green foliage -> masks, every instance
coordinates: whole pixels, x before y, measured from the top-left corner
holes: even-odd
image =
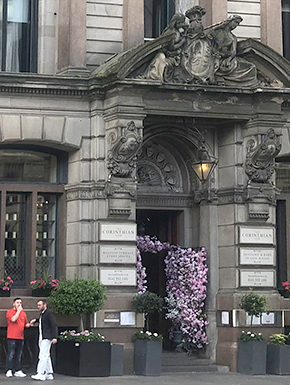
[[[55,313],[62,314],[72,315],[85,313],[89,314],[99,310],[102,308],[106,297],[106,287],[98,281],[94,280],[83,279],[76,277],[72,280],[62,278],[59,283],[56,291],[52,292],[49,299],[50,306]]]
[[[269,343],[271,344],[278,345],[285,345],[286,343],[287,336],[283,334],[274,334],[270,335],[269,339]]]
[[[247,332],[243,331],[242,332],[240,339],[240,340],[245,342],[250,341],[262,341],[264,340],[261,333],[254,333],[250,331]]]
[[[163,340],[163,336],[158,334],[159,333],[152,333],[148,331],[145,332],[141,331],[136,333],[135,333],[132,338],[133,341],[139,340],[150,341],[161,341]]]
[[[163,298],[154,293],[147,291],[144,293],[138,294],[134,297],[132,302],[133,306],[137,313],[141,313],[150,314],[156,312],[154,311],[161,312],[163,309],[163,302],[164,304]]]
[[[240,308],[247,312],[249,316],[254,316],[258,317],[262,315],[262,313],[267,311],[267,299],[265,295],[260,295],[256,293],[254,293],[252,289],[251,289],[249,293],[245,294],[241,299]]]
[[[79,333],[74,330],[67,330],[65,331],[60,333],[58,339],[63,342],[69,341],[80,342],[104,342],[105,338],[105,337],[100,334],[93,331],[85,330],[83,332],[79,332]]]

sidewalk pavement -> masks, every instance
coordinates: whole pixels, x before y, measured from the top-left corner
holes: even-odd
[[[174,374],[164,374],[159,377],[139,376],[132,376],[100,377],[91,377],[87,378],[73,377],[55,374],[55,381],[46,381],[46,385],[89,385],[93,384],[102,385],[181,385],[286,385],[290,385],[290,375],[285,376],[267,375],[250,376],[234,373],[189,373],[183,374],[178,373]],[[35,381],[30,378],[30,374],[25,378],[6,378],[4,373],[0,373],[0,385],[15,385],[18,383],[22,385],[33,384],[43,384],[43,381]]]

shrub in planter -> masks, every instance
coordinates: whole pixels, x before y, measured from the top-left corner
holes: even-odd
[[[153,292],[147,291],[143,293],[139,293],[134,297],[132,302],[133,306],[137,313],[144,313],[145,317],[144,327],[144,331],[149,330],[149,320],[150,314],[154,313],[155,312],[162,312],[164,303],[163,298]]]
[[[290,346],[286,345],[286,341],[287,337],[283,334],[272,334],[269,338],[269,343],[267,347],[267,373],[272,374],[276,374],[280,375],[285,374],[290,374]]]
[[[245,374],[265,374],[266,372],[267,342],[263,340],[261,333],[254,333],[252,330],[253,316],[260,317],[262,313],[267,311],[267,299],[264,295],[260,295],[250,290],[250,292],[244,295],[241,300],[240,307],[242,309],[251,317],[251,330],[247,332],[243,331],[238,344],[238,351],[237,372]]]
[[[3,279],[0,279],[0,297],[8,297],[10,296],[10,292],[11,286],[13,282],[12,278],[9,276],[8,276]]]
[[[49,302],[53,312],[60,314],[73,315],[78,314],[80,317],[80,323],[81,331],[84,331],[84,316],[100,310],[103,306],[106,296],[106,287],[100,282],[95,280],[83,279],[76,277],[73,280],[61,278],[57,287],[57,290],[52,292],[50,296]]]
[[[73,280],[62,278],[59,283],[57,290],[52,292],[49,301],[52,309],[55,313],[71,315],[79,314],[80,318],[81,332],[69,331],[63,332],[60,336],[60,341],[57,345],[56,372],[63,374],[79,376],[110,376],[111,347],[109,342],[104,342],[103,338],[98,334],[93,332],[84,331],[84,315],[92,313],[102,308],[106,296],[105,286],[98,281],[83,279],[75,277]]]
[[[30,286],[32,290],[32,296],[37,297],[46,297],[50,295],[51,291],[56,290],[59,283],[59,279],[52,279],[52,276],[48,274],[44,274],[43,278],[35,279],[37,280],[30,281]]]

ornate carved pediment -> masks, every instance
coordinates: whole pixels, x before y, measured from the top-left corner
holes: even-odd
[[[98,84],[108,84],[117,80],[130,79],[134,80],[138,79],[150,82],[188,84],[212,84],[220,86],[247,87],[255,87],[263,85],[269,85],[275,87],[290,86],[290,63],[279,54],[259,41],[248,39],[238,42],[233,31],[243,20],[239,15],[233,15],[226,20],[209,27],[204,27],[202,21],[205,9],[199,6],[194,6],[183,14],[174,15],[169,25],[158,38],[116,55],[98,67],[93,74]]]
[[[110,149],[108,155],[108,168],[113,176],[118,177],[125,178],[132,177],[132,173],[136,167],[137,154],[141,146],[142,142],[142,138],[138,131],[138,130],[133,121],[132,121],[126,125],[128,126],[120,128],[120,135],[113,133],[109,135],[109,143]]]
[[[258,137],[249,140],[247,144],[247,150],[245,170],[251,182],[262,183],[268,183],[275,169],[275,164],[274,160],[276,156],[277,156],[281,149],[281,144],[278,137],[275,133],[274,129],[269,129],[267,133],[263,135],[259,144]]]

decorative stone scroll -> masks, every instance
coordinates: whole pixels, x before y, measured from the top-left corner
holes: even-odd
[[[258,138],[256,137],[248,141],[247,145],[247,149],[246,164],[245,170],[251,182],[262,183],[268,183],[271,177],[275,170],[275,164],[274,160],[276,156],[277,156],[281,149],[281,144],[278,137],[275,133],[274,129],[269,129],[266,135],[262,135],[261,143],[258,143]]]
[[[202,18],[207,11],[201,6],[194,6],[182,14],[175,14],[172,18],[169,25],[157,40],[164,41],[164,37],[168,36],[167,43],[156,54],[147,67],[144,72],[137,74],[137,78],[143,78],[172,83],[205,84],[216,84],[220,85],[253,87],[258,86],[257,71],[255,65],[244,59],[237,57],[237,38],[232,32],[243,20],[241,16],[237,15],[231,15],[227,20],[206,28],[202,25]]]
[[[142,138],[138,131],[138,130],[133,121],[132,121],[125,127],[121,127],[121,132],[119,136],[113,133],[109,136],[109,144],[110,148],[108,158],[108,168],[111,172],[111,175],[118,177],[125,178],[131,177],[133,172],[136,167],[137,155],[142,143]]]

